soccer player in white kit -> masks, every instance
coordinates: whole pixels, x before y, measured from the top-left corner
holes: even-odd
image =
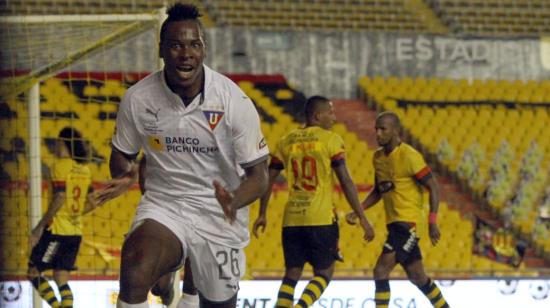
[[[131,229],[122,248],[120,282],[120,293],[116,307],[125,308],[148,307],[146,300],[150,289],[161,276],[173,271],[182,265],[185,258],[189,257],[195,284],[199,292],[201,307],[236,307],[240,278],[244,275],[246,262],[243,249],[249,243],[248,220],[248,204],[259,198],[267,188],[267,160],[269,151],[260,129],[259,116],[251,100],[232,81],[202,64],[206,51],[202,26],[199,20],[200,14],[194,5],[175,4],[168,11],[168,17],[161,28],[159,53],[165,64],[164,69],[148,76],[127,90],[119,108],[109,167],[113,178],[108,187],[98,194],[101,203],[121,194],[137,180],[136,156],[141,149],[147,156],[145,178],[145,193],[140,200]]]

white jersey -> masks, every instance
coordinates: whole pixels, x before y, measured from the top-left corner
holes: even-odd
[[[170,90],[166,83],[163,71],[159,71],[148,76],[128,89],[120,105],[116,122],[116,130],[112,142],[113,146],[121,152],[131,155],[136,154],[143,149],[147,158],[145,178],[145,193],[139,205],[152,204],[166,208],[181,218],[183,223],[192,224],[201,235],[215,242],[235,247],[245,247],[249,242],[248,223],[248,206],[237,211],[237,219],[232,225],[225,221],[223,212],[215,197],[213,180],[218,180],[230,191],[235,190],[240,184],[244,173],[243,169],[267,159],[269,151],[260,128],[259,116],[252,102],[236,84],[226,77],[204,66],[205,80],[203,100],[200,93],[186,108],[179,96]]]

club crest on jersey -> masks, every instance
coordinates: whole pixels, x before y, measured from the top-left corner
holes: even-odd
[[[148,141],[149,145],[153,150],[158,151],[162,151],[164,147],[163,142],[162,144],[161,137],[159,136],[148,136]]]
[[[211,129],[212,130],[216,129],[215,128],[221,120],[224,114],[224,112],[218,111],[203,111],[204,114],[206,118]]]

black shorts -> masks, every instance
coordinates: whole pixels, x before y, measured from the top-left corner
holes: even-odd
[[[296,267],[303,267],[307,261],[313,268],[321,270],[329,268],[339,257],[338,250],[339,228],[335,221],[332,225],[314,226],[283,227],[282,233],[282,237],[285,265],[287,268]]]
[[[414,261],[423,259],[418,244],[419,238],[417,237],[416,228],[413,224],[402,222],[394,222],[387,225],[388,233],[388,237],[383,248],[383,253],[395,252],[397,262],[402,265],[406,265]]]
[[[51,234],[51,231],[45,230],[44,231],[38,243],[32,250],[29,262],[29,267],[35,266],[40,272],[48,269],[61,270],[67,270],[69,271],[76,270],[75,263],[81,241],[82,236],[68,236]]]

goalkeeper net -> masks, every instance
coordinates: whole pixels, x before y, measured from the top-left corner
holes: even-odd
[[[51,172],[58,162],[53,153],[56,138],[64,127],[75,127],[86,141],[88,153],[87,166],[91,169],[93,185],[110,178],[107,159],[110,153],[110,139],[114,130],[115,118],[119,102],[128,87],[158,68],[157,34],[165,3],[161,1],[75,1],[60,1],[54,6],[41,6],[42,1],[5,2],[1,6],[4,14],[0,18],[1,66],[0,85],[0,248],[0,275],[3,281],[24,281],[30,252],[28,241],[29,231],[42,216],[52,199]],[[78,269],[72,273],[73,278],[98,281],[104,279],[117,280],[120,263],[120,250],[140,195],[138,187],[133,187],[128,193],[83,217],[83,238],[76,264]],[[42,175],[38,182],[41,195],[37,210],[31,206],[31,171],[33,135],[37,135],[39,167]],[[30,89],[39,84],[39,113],[33,119]],[[115,288],[103,290],[114,294],[94,296],[108,301],[89,305],[106,306],[116,303]],[[23,284],[23,306],[31,305],[30,285]],[[4,296],[0,301],[0,307],[7,302]],[[30,130],[34,123],[39,124],[36,130]]]

